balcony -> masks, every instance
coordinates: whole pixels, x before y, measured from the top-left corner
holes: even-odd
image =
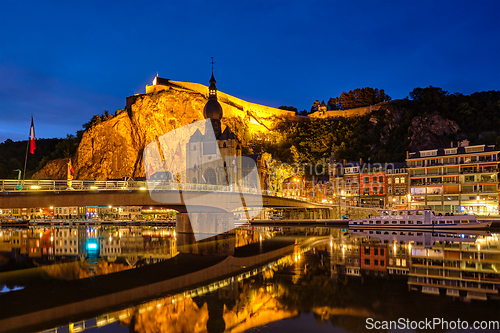
[[[478,181],[481,183],[498,183],[498,180],[497,179],[489,178],[483,178],[483,177]]]

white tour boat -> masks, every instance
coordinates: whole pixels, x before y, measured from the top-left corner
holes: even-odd
[[[468,229],[489,228],[493,222],[479,222],[474,215],[454,215],[438,216],[434,214],[432,210],[428,209],[420,209],[418,210],[382,210],[380,215],[376,216],[370,216],[364,219],[349,221],[349,227],[363,229],[363,228],[384,229]]]

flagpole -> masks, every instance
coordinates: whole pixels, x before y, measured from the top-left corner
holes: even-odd
[[[23,178],[23,184],[24,186],[24,182],[26,174],[26,170],[27,160],[28,152],[31,136],[31,124],[30,126],[30,133],[27,141],[27,145],[25,159],[24,169]],[[33,117],[33,113],[31,116]]]

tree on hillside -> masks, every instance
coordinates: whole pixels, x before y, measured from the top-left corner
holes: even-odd
[[[295,107],[291,106],[282,106],[284,105],[278,107],[278,109],[279,109],[291,111],[297,112],[299,110]]]
[[[334,98],[330,98],[328,102],[328,108],[331,110],[343,110],[373,105],[383,102],[391,101],[391,97],[385,94],[384,90],[375,88],[367,87],[362,88],[357,88],[348,92],[344,92],[339,96]]]

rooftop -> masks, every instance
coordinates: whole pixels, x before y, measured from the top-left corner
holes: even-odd
[[[476,145],[472,146],[464,146],[456,147],[442,148],[427,150],[423,150],[416,152],[409,153],[407,160],[425,158],[438,157],[453,156],[469,154],[473,154],[489,152],[498,153],[500,152],[500,150],[495,149],[495,145]]]

